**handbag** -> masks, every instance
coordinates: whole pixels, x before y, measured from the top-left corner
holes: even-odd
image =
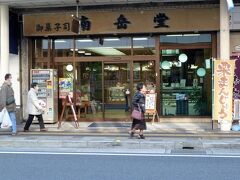
[[[9,105],[15,103],[15,99],[14,96],[9,96],[11,97],[8,97],[6,101],[6,105]]]
[[[142,120],[144,119],[144,117],[139,105],[138,103],[138,110],[134,108],[132,112],[131,116],[133,119]]]

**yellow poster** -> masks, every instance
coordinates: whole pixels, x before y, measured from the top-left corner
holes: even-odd
[[[232,106],[233,88],[234,74],[235,64],[235,60],[216,60],[214,63],[214,112],[213,119],[221,121],[221,120],[232,121]]]

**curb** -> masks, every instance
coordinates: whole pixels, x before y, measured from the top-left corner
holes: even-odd
[[[240,138],[240,132],[145,132],[146,137],[206,137],[233,138]],[[34,131],[32,132],[18,132],[19,135],[33,135],[46,136],[44,135],[53,136],[98,136],[105,137],[103,136],[110,137],[129,137],[129,135],[127,131],[115,132],[106,132],[92,131],[72,132],[65,132],[61,131],[57,132],[52,131],[44,132]],[[6,134],[7,134],[7,132],[3,133]]]

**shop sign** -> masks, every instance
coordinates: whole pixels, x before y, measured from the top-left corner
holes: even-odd
[[[166,25],[166,21],[169,20],[169,16],[168,18],[165,13],[160,13],[155,16],[153,22],[154,20],[154,23],[158,24],[153,27],[156,28],[160,28],[164,27],[169,28],[169,27],[170,26]]]
[[[24,36],[46,36],[67,35],[82,34],[80,35],[127,33],[145,33],[174,32],[181,31],[179,32],[200,31],[206,31],[219,30],[219,13],[219,8],[214,8],[210,10],[201,8],[197,9],[172,9],[152,10],[132,11],[118,12],[102,11],[104,12],[96,11],[86,11],[82,13],[80,17],[73,17],[71,12],[59,14],[60,13],[44,14],[28,14],[24,15]]]
[[[235,66],[235,70],[234,85],[234,99],[240,99],[240,58],[239,56],[236,60]]]
[[[57,32],[61,30],[66,31],[70,31],[70,23],[68,22],[61,23],[57,22],[53,23],[48,22],[44,24],[36,24],[35,27],[35,31],[38,32],[44,32],[42,31],[49,32],[55,31]]]
[[[228,121],[232,121],[232,106],[233,88],[234,74],[235,64],[235,60],[216,60],[214,63],[214,115],[213,119],[216,120],[223,121],[221,120]]]
[[[131,24],[131,22],[127,20],[127,18],[122,14],[117,18],[117,22],[116,22],[113,24],[117,26],[117,29],[127,29],[128,24]]]

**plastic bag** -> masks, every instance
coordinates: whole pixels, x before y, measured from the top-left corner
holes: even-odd
[[[2,119],[1,128],[8,128],[13,125],[12,124],[12,123],[8,112],[6,108],[5,107],[2,111],[3,113],[3,117],[2,115],[3,118]]]
[[[4,111],[2,110],[0,113],[0,125],[2,123]]]
[[[240,131],[240,125],[233,125],[232,127],[232,131]]]

